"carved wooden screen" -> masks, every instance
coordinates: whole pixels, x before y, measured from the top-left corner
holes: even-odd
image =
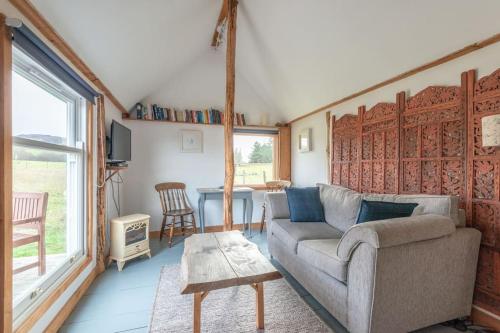
[[[360,165],[360,192],[389,193],[398,193],[399,173],[399,103],[379,103],[367,111],[363,105],[359,109],[358,115],[361,123],[359,137],[361,139],[359,155]]]
[[[448,87],[432,86],[425,89],[406,101],[405,109],[401,116],[401,128],[400,193],[417,193],[459,195],[464,203],[465,197],[465,180],[466,164],[465,160],[466,144],[466,133],[465,108],[466,76],[462,75],[462,88],[457,86]]]
[[[500,197],[500,151],[497,147],[482,147],[481,118],[488,115],[500,114],[500,70],[475,82],[475,71],[468,72],[468,164],[468,181],[467,206],[468,224],[482,231],[482,243],[480,253],[476,283],[475,298],[475,303],[495,313],[500,315]]]
[[[403,93],[398,94],[397,103],[380,103],[367,111],[360,106],[359,116],[347,115],[338,120],[332,119],[332,183],[366,192],[421,193],[458,195],[462,200],[462,208],[466,207],[467,224],[482,231],[482,241],[479,259],[474,303],[500,316],[500,148],[482,147],[481,120],[483,116],[500,114],[500,70],[475,82],[475,70],[462,75],[462,86],[442,87],[430,86],[406,101]],[[399,136],[399,155],[394,156],[393,139]],[[399,180],[393,180],[392,163],[400,163],[395,173]]]
[[[354,115],[345,115],[336,121],[334,116],[332,122],[332,139],[333,143],[332,160],[332,184],[340,185],[346,187],[356,190],[359,188],[358,165],[358,140],[357,136],[358,132],[358,116]]]

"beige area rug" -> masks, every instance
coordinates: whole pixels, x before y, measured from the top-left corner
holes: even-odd
[[[265,330],[256,330],[255,313],[255,291],[249,286],[243,286],[211,291],[202,303],[201,332],[234,333],[243,332],[294,333],[313,332],[317,333],[332,332],[283,278],[281,279],[264,283],[265,315]],[[161,274],[156,296],[150,327],[150,333],[167,332],[171,333],[192,332],[193,295],[180,295],[180,287],[179,283],[180,265],[172,265],[163,267]]]

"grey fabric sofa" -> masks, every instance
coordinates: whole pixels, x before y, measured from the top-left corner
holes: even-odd
[[[328,311],[352,333],[407,332],[470,314],[481,233],[474,229],[464,227],[464,214],[458,207],[458,198],[450,196],[424,195],[393,195],[363,194],[338,186],[319,184],[321,200],[323,204],[327,223],[307,222],[290,222],[286,194],[282,192],[268,193],[266,199],[267,235],[270,254],[276,260],[306,288]],[[414,202],[419,204],[411,217],[369,222],[355,225],[362,198],[369,200],[400,202]]]

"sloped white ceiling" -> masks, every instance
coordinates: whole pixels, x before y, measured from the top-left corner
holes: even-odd
[[[470,44],[500,32],[500,2],[496,0],[310,0],[239,0],[237,27],[237,79],[246,81],[240,88],[253,90],[252,94],[259,97],[260,109],[265,106],[275,119],[290,120],[321,106]],[[216,51],[210,50],[211,38],[222,0],[71,0],[33,0],[34,4],[126,107],[130,107],[137,101],[171,87],[187,71],[202,67],[206,58],[206,66],[213,66],[214,54],[224,59],[225,45]],[[224,105],[224,81],[213,79],[215,86],[205,88],[193,81],[192,102],[184,107],[208,107],[196,98],[211,89],[220,89],[214,95]],[[200,71],[200,75],[215,75],[212,70]],[[252,109],[252,105],[242,105],[242,100],[238,106],[243,109]],[[198,80],[191,72],[187,77],[191,80]],[[190,88],[185,79],[182,86]],[[202,82],[211,82],[205,77]],[[225,66],[218,66],[222,72]]]

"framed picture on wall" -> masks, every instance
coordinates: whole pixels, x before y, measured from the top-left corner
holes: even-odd
[[[196,130],[181,130],[181,153],[203,153],[203,135],[202,131]]]
[[[311,139],[311,128],[307,128],[302,130],[301,130],[299,134],[298,146],[299,152],[309,152],[312,150]]]

